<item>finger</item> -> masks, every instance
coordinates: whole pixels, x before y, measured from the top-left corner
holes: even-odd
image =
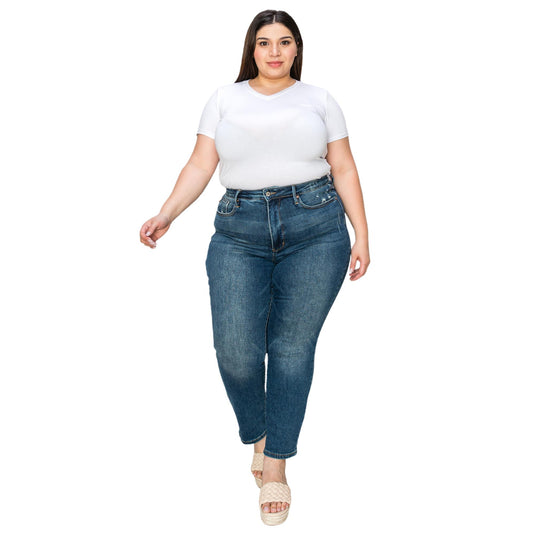
[[[140,231],[140,240],[142,244],[148,245],[147,240],[146,242],[145,230],[142,228]]]
[[[367,265],[361,263],[358,270],[353,273],[351,279],[352,280],[356,280],[363,276],[366,273],[367,269]]]
[[[358,269],[356,266],[356,261],[358,258],[357,259],[356,257],[355,262],[353,262],[353,268],[350,273],[350,276],[351,280],[355,280],[355,279],[358,275],[359,274],[362,263],[360,263]]]
[[[157,234],[154,234],[158,228],[158,223],[153,221],[147,230],[145,234],[147,242],[152,246],[155,248],[156,244],[155,242],[158,238]],[[150,237],[153,235],[154,239]]]
[[[357,259],[357,256],[353,256],[352,254],[350,264],[350,272],[352,272],[354,271]]]
[[[144,223],[140,230],[140,236],[143,237],[144,237],[146,233],[149,226],[149,222],[145,222],[147,223]]]
[[[145,238],[146,242],[152,247],[156,247],[156,240],[155,242],[156,236],[155,239],[154,239],[149,236],[151,235],[146,235]]]
[[[145,234],[147,237],[151,235],[156,228],[157,226],[156,222],[152,221],[151,221],[145,233]]]
[[[149,230],[151,226],[152,222],[150,219],[149,221],[145,222],[141,228],[140,233],[144,237]]]
[[[352,256],[350,266],[350,272],[351,274],[355,273],[357,269],[356,264],[359,259],[358,255],[354,255],[356,256]]]
[[[350,277],[350,280],[353,281],[357,280],[361,276],[357,270],[356,272],[352,273]]]
[[[145,223],[142,228],[140,232],[140,238],[142,243],[153,248],[156,246],[155,241],[150,237],[150,233],[151,235],[153,231],[154,222],[150,222]]]
[[[145,245],[150,247],[152,248],[156,247],[156,243],[150,238],[145,237],[147,236],[142,236],[140,241]]]

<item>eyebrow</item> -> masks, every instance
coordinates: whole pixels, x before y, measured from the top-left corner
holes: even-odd
[[[261,37],[257,38],[257,40],[269,40],[269,38],[264,37]],[[286,37],[282,37],[279,39],[292,39],[292,36],[284,36]]]

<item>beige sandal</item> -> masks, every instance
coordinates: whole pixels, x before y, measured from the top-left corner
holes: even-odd
[[[291,494],[289,486],[281,482],[268,482],[261,486],[259,501],[262,521],[266,524],[271,526],[280,524],[284,522],[288,516],[291,500]],[[269,502],[287,502],[289,506],[279,512],[272,513],[263,511],[263,504]]]
[[[263,471],[264,454],[261,452],[257,453],[255,452],[253,456],[253,460],[251,466],[251,471]],[[262,486],[262,479],[257,477],[255,477],[256,484],[260,489]]]

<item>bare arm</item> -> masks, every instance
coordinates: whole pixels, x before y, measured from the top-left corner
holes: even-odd
[[[214,173],[219,161],[219,157],[215,148],[215,143],[213,139],[202,134],[198,134],[196,144],[189,160],[180,173],[176,183],[172,192],[160,210],[160,214],[168,217],[171,223],[179,215],[199,197],[206,187]]]
[[[206,187],[214,173],[219,161],[213,138],[198,133],[196,144],[190,158],[180,173],[173,190],[163,205],[158,215],[145,222],[140,231],[140,241],[153,249],[156,245],[156,241],[166,233],[171,223],[188,207],[199,197]]]
[[[357,169],[349,144],[349,138],[345,137],[327,144],[328,152],[326,158],[331,167],[335,188],[341,199],[348,217],[355,232],[355,243],[352,249],[350,270],[353,270],[349,277],[354,281],[364,275],[370,262],[369,256],[368,229],[365,212],[363,196]],[[357,272],[355,268],[357,259],[359,260],[360,266]]]

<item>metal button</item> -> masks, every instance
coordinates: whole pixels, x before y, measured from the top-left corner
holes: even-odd
[[[270,196],[271,194],[272,193],[268,191],[267,193],[266,191],[266,196]]]

